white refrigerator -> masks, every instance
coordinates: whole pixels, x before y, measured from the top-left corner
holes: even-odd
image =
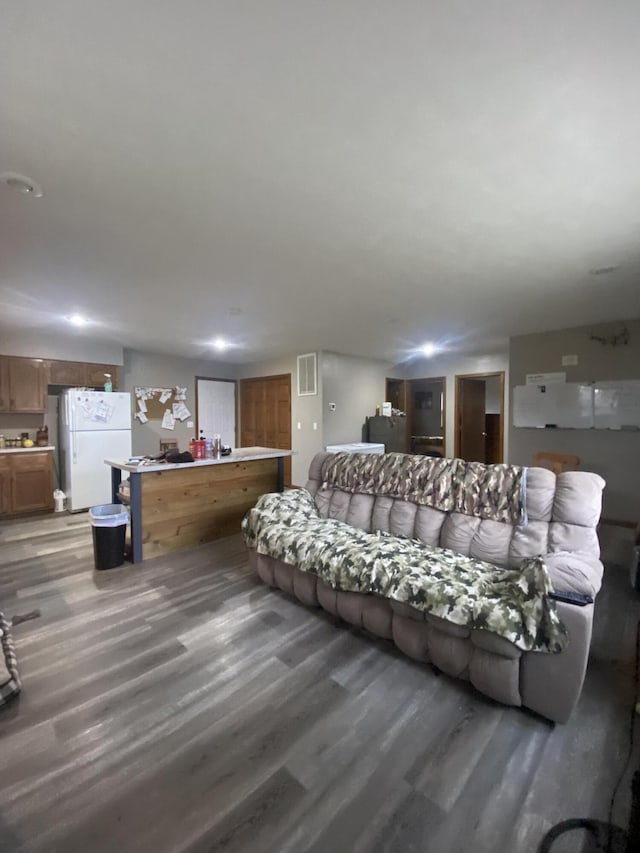
[[[131,401],[129,393],[119,392],[85,391],[78,389],[68,389],[61,395],[59,411],[59,428],[60,464],[62,488],[67,497],[67,508],[76,511],[111,502],[111,468],[103,463],[106,458],[125,459],[131,457]]]

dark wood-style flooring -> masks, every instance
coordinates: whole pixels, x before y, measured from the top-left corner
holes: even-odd
[[[204,851],[267,853],[464,853],[533,853],[547,830],[560,819],[583,816],[606,820],[610,796],[624,759],[633,691],[633,645],[640,608],[620,567],[611,569],[599,601],[592,657],[582,700],[568,725],[554,726],[531,713],[496,705],[467,686],[404,658],[392,645],[360,633],[263,586],[252,574],[239,536],[171,556],[106,572],[93,571],[91,535],[85,516],[64,516],[0,525],[0,606],[9,617],[38,609],[42,616],[14,628],[24,690],[19,700],[0,711],[0,850],[50,853]],[[626,776],[615,815],[617,823],[627,826],[630,776]],[[558,853],[582,849],[579,835],[554,846]]]

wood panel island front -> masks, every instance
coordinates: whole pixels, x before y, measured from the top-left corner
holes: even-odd
[[[205,459],[183,464],[167,464],[157,463],[141,465],[121,460],[105,459],[112,472],[112,498],[114,503],[120,502],[119,489],[123,472],[128,472],[130,487],[131,559],[134,563],[172,551],[199,544],[240,532],[241,519],[262,494],[284,490],[284,459],[292,455],[292,451],[262,447],[237,448],[229,456]]]

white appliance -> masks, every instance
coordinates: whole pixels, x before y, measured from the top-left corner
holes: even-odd
[[[105,458],[128,459],[132,454],[131,433],[131,401],[129,393],[119,392],[86,391],[78,389],[68,389],[61,395],[59,411],[59,430],[60,462],[62,489],[66,493],[68,510],[76,511],[98,505],[111,503],[111,468],[104,463]]]
[[[330,445],[326,446],[326,451],[332,453],[347,452],[377,454],[384,454],[385,450],[385,445],[381,443],[356,442],[354,443],[335,445]]]

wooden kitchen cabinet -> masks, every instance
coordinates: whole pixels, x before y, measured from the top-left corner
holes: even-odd
[[[49,384],[59,386],[76,386],[80,387],[86,385],[86,365],[82,362],[60,361],[49,361]]]
[[[90,387],[94,387],[98,389],[103,388],[106,378],[105,373],[111,374],[113,389],[116,390],[118,386],[118,367],[114,365],[100,364],[86,364],[85,384]]]
[[[10,513],[11,501],[11,485],[12,469],[7,455],[0,455],[0,517]]]
[[[52,455],[50,451],[0,454],[0,500],[1,514],[11,516],[26,515],[39,512],[53,511],[53,476]]]
[[[52,360],[49,363],[49,377],[48,381],[50,385],[68,387],[86,387],[98,389],[102,389],[106,380],[106,373],[111,373],[113,390],[117,390],[119,378],[119,365]]]
[[[0,356],[0,411],[18,413],[44,413],[47,409],[47,366],[42,359],[36,359],[6,356]]]

